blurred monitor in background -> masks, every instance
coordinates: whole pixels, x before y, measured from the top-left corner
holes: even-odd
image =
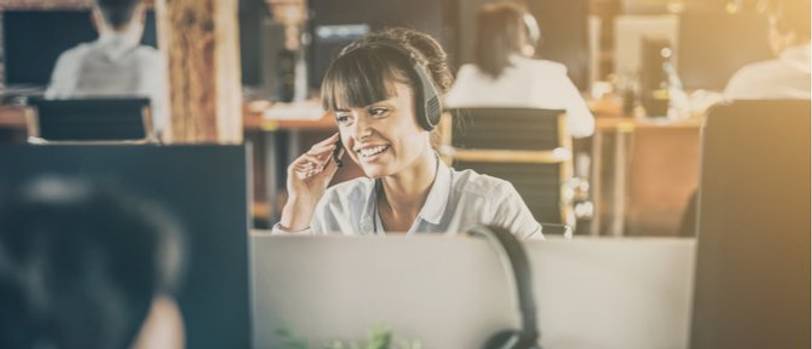
[[[772,52],[776,57],[770,60],[750,64],[743,67],[735,73],[728,83],[725,89],[725,98],[730,99],[810,99],[810,39],[810,1],[805,0],[770,1],[766,12],[769,25],[768,31],[769,45]],[[742,41],[752,40],[748,38]]]
[[[65,51],[79,44],[95,40],[98,36],[92,22],[90,10],[5,10],[0,13],[3,18],[2,38],[5,69],[5,82],[7,86],[35,86],[43,89],[48,85],[58,57]],[[154,11],[148,10],[146,13],[141,44],[157,49],[157,38]]]
[[[368,0],[309,0],[309,31],[312,41],[308,54],[308,77],[310,87],[315,88],[319,87],[329,64],[337,55],[342,47],[369,32],[378,31],[393,27],[407,27],[429,34],[444,46],[448,47],[444,33],[444,18],[448,1],[426,0],[394,1]]]
[[[754,11],[742,11],[731,13],[719,10],[710,12],[689,11],[680,15],[677,49],[677,71],[685,89],[690,90],[702,89],[706,90],[721,91],[736,71],[747,64],[766,59],[771,56],[767,38],[767,22],[766,17]]]
[[[614,19],[614,72],[626,80],[631,81],[641,77],[644,54],[644,42],[649,41],[667,41],[672,48],[676,45],[677,41],[679,21],[678,17],[673,15],[620,15]]]
[[[81,348],[85,349],[122,348],[183,348],[185,340],[183,320],[175,298],[175,292],[183,267],[184,248],[180,228],[171,216],[153,203],[142,201],[118,189],[80,180],[57,177],[41,177],[21,186],[21,190],[4,195],[4,201],[0,206],[0,325],[0,347],[11,349],[36,348]]]

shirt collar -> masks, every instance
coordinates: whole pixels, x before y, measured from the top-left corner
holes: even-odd
[[[451,170],[437,155],[437,171],[435,178],[425,202],[418,215],[417,218],[435,225],[439,224],[445,212],[447,206],[451,185]],[[375,180],[370,180],[369,187],[369,193],[361,215],[361,223],[360,227],[363,233],[370,233],[374,231],[374,221],[376,213],[376,204],[379,181]]]
[[[99,36],[97,43],[111,59],[117,59],[125,54],[125,53],[139,45],[138,41],[133,39],[131,35],[127,32],[105,32]]]
[[[418,216],[425,221],[435,225],[440,223],[447,205],[451,184],[451,170],[446,164],[437,157],[437,171],[436,176],[426,200]]]

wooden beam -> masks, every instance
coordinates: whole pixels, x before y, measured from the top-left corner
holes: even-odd
[[[170,141],[181,143],[242,143],[242,105],[237,12],[237,0],[155,0],[157,18],[159,46],[168,63],[169,102],[172,124]]]

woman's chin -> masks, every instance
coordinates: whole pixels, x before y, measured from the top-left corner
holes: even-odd
[[[388,167],[383,164],[365,164],[363,162],[360,166],[366,177],[373,179],[381,178],[392,174]]]

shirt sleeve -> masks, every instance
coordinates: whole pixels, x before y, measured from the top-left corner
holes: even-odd
[[[62,54],[59,57],[51,75],[51,80],[44,96],[49,99],[68,98],[74,92],[77,79],[78,62],[76,57],[76,53],[72,51],[67,51]]]
[[[491,197],[499,198],[492,209],[494,213],[492,224],[507,229],[515,235],[523,239],[544,239],[541,225],[537,222],[521,197],[511,183],[505,181],[495,187]]]
[[[143,71],[143,86],[140,87],[143,94],[150,97],[153,126],[156,131],[162,134],[169,131],[171,124],[168,100],[168,78],[165,61],[159,52],[150,50],[145,56]]]
[[[562,84],[565,100],[564,101],[567,113],[567,126],[572,137],[577,138],[582,138],[587,137],[593,134],[595,126],[595,122],[594,117],[577,88],[565,74],[562,77]]]

